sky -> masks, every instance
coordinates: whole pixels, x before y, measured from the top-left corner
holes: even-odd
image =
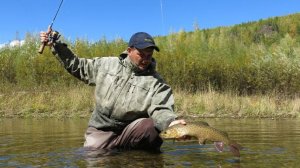
[[[133,33],[143,31],[155,36],[167,35],[173,32],[177,32],[181,30],[190,31],[194,30],[194,24],[199,25],[200,29],[205,29],[223,26],[229,26],[279,16],[283,16],[300,12],[300,4],[298,0],[63,0],[61,8],[53,25],[53,29],[58,31],[66,38],[70,40],[82,39],[86,39],[92,42],[104,38],[110,40],[121,38],[128,41]],[[23,40],[26,33],[30,33],[38,35],[39,31],[45,31],[52,21],[59,5],[62,0],[7,0],[1,2],[0,19],[0,44],[7,43],[16,39]]]

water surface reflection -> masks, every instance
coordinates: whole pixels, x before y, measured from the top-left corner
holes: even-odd
[[[83,136],[87,125],[87,119],[72,119],[68,120],[46,119],[39,120],[35,119],[0,119],[0,167],[123,167],[227,167],[298,167],[300,155],[300,122],[296,119],[283,119],[279,120],[263,119],[200,119],[208,122],[210,125],[222,130],[227,131],[231,138],[237,141],[244,147],[241,153],[241,158],[233,157],[227,147],[223,153],[216,152],[212,144],[208,144],[203,146],[198,145],[196,141],[179,142],[165,141],[162,147],[162,153],[152,153],[144,151],[97,151],[86,150],[82,148],[84,140]]]

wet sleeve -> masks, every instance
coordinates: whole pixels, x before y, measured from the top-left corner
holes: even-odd
[[[99,58],[90,59],[82,58],[77,57],[67,46],[66,44],[59,42],[55,42],[52,48],[52,52],[57,58],[61,63],[67,71],[75,77],[90,85],[95,85],[97,71],[101,63],[101,59]]]
[[[148,110],[149,116],[155,121],[155,125],[158,130],[161,131],[167,128],[171,122],[175,120],[177,116],[174,112],[174,99],[173,94],[171,89],[168,85],[164,84],[160,84],[159,88],[158,88],[153,97],[151,103],[150,107]]]

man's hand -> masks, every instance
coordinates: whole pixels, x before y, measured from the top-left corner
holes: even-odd
[[[169,125],[169,127],[173,125],[180,124],[186,125],[186,123],[184,119],[179,119],[181,120],[176,120],[172,121]]]
[[[40,39],[41,43],[45,44],[43,45],[51,46],[52,44],[49,40],[49,36],[52,31],[51,27],[48,27],[48,28],[47,32],[45,32],[41,31],[40,34]]]

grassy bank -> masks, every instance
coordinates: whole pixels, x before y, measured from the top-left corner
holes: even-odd
[[[250,117],[259,118],[266,117],[273,118],[300,117],[300,98],[291,98],[279,97],[275,95],[240,96],[230,93],[220,93],[210,90],[207,92],[200,92],[193,94],[175,89],[176,113],[184,117],[220,117],[241,118]],[[93,94],[94,88],[82,85],[60,88],[59,87],[43,88],[38,88],[27,90],[22,90],[15,87],[7,88],[2,88],[0,94],[0,117],[51,117],[60,118],[64,117],[68,118],[89,117],[94,105],[94,99]]]
[[[177,106],[176,110],[178,114],[182,116],[195,117],[216,117],[239,118],[288,118],[299,117],[300,111],[300,98],[293,98],[281,97],[274,95],[262,95],[240,96],[236,94],[232,93],[219,93],[212,90],[207,91],[209,92],[199,92],[195,94],[190,94],[185,92],[179,91],[175,93]]]
[[[3,117],[55,117],[59,118],[64,117],[84,117],[89,116],[92,110],[94,101],[93,96],[93,87],[80,87],[78,86],[70,88],[71,87],[66,87],[62,88],[53,86],[52,88],[38,88],[30,89],[6,88],[6,92],[0,92],[0,116]]]

